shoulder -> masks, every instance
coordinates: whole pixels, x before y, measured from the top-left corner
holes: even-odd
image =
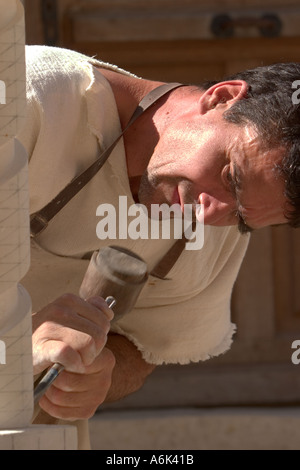
[[[89,58],[77,52],[65,49],[45,46],[26,46],[26,68],[27,90],[33,87],[37,90],[43,90],[50,86],[56,86],[61,82],[65,85],[70,85],[82,81],[87,77],[91,78],[92,75],[91,66],[88,61]]]
[[[30,69],[31,67],[42,70],[47,67],[52,68],[52,67],[63,68],[71,68],[72,64],[78,64],[88,62],[89,57],[82,54],[78,52],[71,50],[62,48],[38,45],[34,46],[29,46],[27,45],[25,49],[26,53],[26,64]]]
[[[37,74],[39,75],[56,76],[60,74],[74,75],[89,71],[92,67],[103,68],[126,75],[133,76],[135,77],[135,75],[112,64],[104,62],[94,57],[88,56],[73,50],[62,48],[38,45],[34,46],[26,45],[26,66],[29,76]]]

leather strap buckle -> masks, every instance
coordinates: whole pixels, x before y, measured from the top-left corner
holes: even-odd
[[[48,224],[48,220],[40,213],[34,213],[30,218],[30,235],[33,239],[36,235],[42,232],[47,228]]]

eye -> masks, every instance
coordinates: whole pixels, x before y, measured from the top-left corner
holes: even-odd
[[[233,177],[231,171],[230,166],[228,163],[223,169],[222,173],[223,179],[224,182],[227,187],[229,186],[231,191],[233,188]]]
[[[233,182],[233,178],[231,173],[230,166],[228,166],[228,171],[227,169],[226,176],[227,181],[231,186]]]

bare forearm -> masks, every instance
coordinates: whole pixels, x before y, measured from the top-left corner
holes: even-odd
[[[155,365],[150,364],[145,362],[141,354],[131,342],[121,335],[109,333],[106,347],[112,351],[115,357],[116,362],[112,376],[112,383],[105,400],[106,403],[114,402],[138,390],[143,384],[149,374],[155,369]]]

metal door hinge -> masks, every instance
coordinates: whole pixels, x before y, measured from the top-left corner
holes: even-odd
[[[280,36],[282,29],[282,22],[277,14],[269,13],[260,17],[244,16],[231,17],[226,14],[216,15],[213,19],[211,25],[211,30],[216,37],[223,38],[230,38],[235,36],[235,30],[239,28],[243,30],[256,28],[261,36],[271,38]]]

